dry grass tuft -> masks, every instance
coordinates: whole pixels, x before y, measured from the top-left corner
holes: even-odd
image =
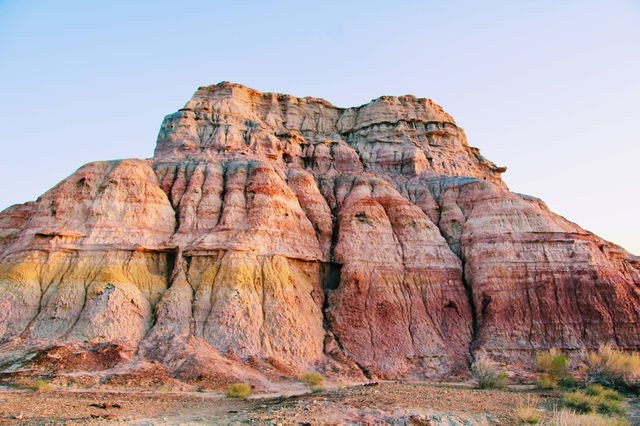
[[[504,387],[506,380],[506,375],[500,369],[499,365],[485,354],[483,353],[479,353],[471,367],[473,375],[478,382],[478,387],[482,389],[492,389]]]
[[[622,419],[616,419],[606,416],[595,414],[579,414],[570,409],[565,408],[560,411],[555,411],[551,419],[544,423],[553,426],[604,426],[627,425],[628,423]]]
[[[518,407],[515,412],[515,417],[516,421],[520,424],[538,424],[541,418],[541,414],[536,408],[540,399],[534,395],[528,395],[525,399],[521,400]]]
[[[599,348],[597,352],[590,352],[587,356],[587,361],[588,369],[587,373],[592,381],[623,390],[638,393],[640,393],[640,354],[636,352],[627,353],[623,351],[616,349],[609,345],[604,345]]]

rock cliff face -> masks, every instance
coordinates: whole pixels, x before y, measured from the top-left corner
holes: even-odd
[[[473,354],[481,349],[506,362],[528,364],[537,350],[554,347],[575,351],[607,343],[629,349],[640,349],[640,259],[554,214],[538,199],[509,192],[499,176],[506,168],[497,167],[468,145],[464,133],[442,109],[429,100],[412,97],[382,97],[358,108],[340,109],[320,99],[265,93],[227,82],[199,89],[183,109],[164,118],[153,159],[88,163],[35,201],[0,212],[0,361],[6,373],[41,369],[61,373],[88,370],[114,373],[151,364],[184,381],[208,381],[218,386],[240,379],[261,386],[310,370],[355,378],[419,379],[466,374]]]

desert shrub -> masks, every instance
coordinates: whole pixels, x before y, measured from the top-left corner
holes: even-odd
[[[39,380],[35,382],[31,388],[32,390],[40,392],[47,392],[51,390],[51,385],[47,382],[43,380]]]
[[[597,405],[597,411],[601,414],[614,415],[612,416],[625,415],[626,413],[626,408],[622,405],[621,401],[611,400],[601,397],[596,397]]]
[[[301,381],[305,383],[308,387],[320,386],[324,383],[325,379],[321,374],[317,373],[313,372],[315,373],[304,373],[301,377]]]
[[[564,378],[559,382],[559,383],[562,388],[567,389],[573,389],[578,387],[578,382],[574,377],[568,376]]]
[[[578,412],[588,414],[595,412],[595,403],[594,398],[590,396],[581,391],[577,391],[563,395],[563,399],[567,406],[574,409]]]
[[[570,409],[565,408],[560,411],[554,411],[553,415],[547,424],[555,426],[621,426],[629,424],[623,419],[614,419],[608,416],[604,416],[596,414],[579,414]]]
[[[9,385],[12,387],[18,389],[32,389],[32,385],[30,381],[24,378],[22,378],[16,380]]]
[[[170,388],[166,385],[160,385],[156,390],[161,393],[166,393],[170,391]]]
[[[636,352],[627,353],[616,349],[609,345],[603,345],[595,352],[589,352],[587,356],[587,364],[588,368],[587,373],[591,381],[622,390],[631,392],[640,393],[640,354]]]
[[[537,396],[532,395],[528,395],[526,399],[520,401],[519,405],[515,412],[515,417],[516,421],[520,424],[538,424],[541,418],[541,414],[536,409],[539,400]]]
[[[560,382],[567,378],[568,368],[568,361],[565,355],[555,349],[552,349],[548,351],[539,353],[536,356],[536,364],[541,374],[536,381],[536,385],[540,384],[544,387],[538,386],[542,389],[555,389]]]
[[[226,392],[226,398],[238,398],[243,399],[249,397],[251,394],[251,387],[248,385],[243,383],[234,384],[229,386]]]
[[[577,391],[570,393],[564,395],[563,400],[568,407],[572,408],[581,413],[589,414],[597,412],[601,414],[614,415],[623,415],[626,411],[620,399],[614,399],[620,396],[616,393],[617,396],[604,392],[597,393],[598,390],[591,389],[591,394],[581,391]]]
[[[621,401],[625,398],[613,389],[608,389],[600,385],[596,384],[588,384],[586,387],[586,394],[594,396],[600,396],[606,399],[616,401]]]
[[[503,388],[506,382],[506,377],[505,373],[501,371],[498,364],[483,353],[477,355],[471,367],[473,376],[475,377],[478,382],[478,387],[482,389]]]
[[[314,393],[314,394],[326,392],[326,388],[318,385],[319,386],[312,386],[311,389],[312,393]]]
[[[545,390],[553,390],[557,388],[558,384],[558,382],[550,377],[550,376],[546,374],[542,374],[537,377],[536,378],[535,384],[537,388]]]

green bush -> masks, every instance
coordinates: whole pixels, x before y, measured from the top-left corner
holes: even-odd
[[[497,363],[489,358],[486,354],[482,353],[477,355],[471,367],[472,373],[478,383],[479,388],[484,389],[503,388],[506,382],[506,377],[505,373],[501,371]]]
[[[37,380],[36,382],[32,382],[28,379],[24,378],[20,378],[9,385],[12,387],[17,389],[38,391],[41,392],[46,392],[51,390],[51,385],[44,380]]]
[[[563,399],[567,406],[574,409],[579,413],[590,414],[595,412],[595,403],[594,398],[590,396],[581,391],[577,391],[563,395]]]
[[[614,390],[605,388],[598,384],[588,384],[586,387],[586,394],[594,396],[600,396],[606,399],[614,401],[620,401],[624,400],[623,396]]]
[[[588,367],[587,374],[592,382],[600,383],[604,385],[613,387],[628,392],[640,393],[640,354],[636,352],[625,353],[608,345],[599,347],[598,351],[588,353],[586,361]]]
[[[601,397],[596,397],[596,402],[597,410],[600,414],[615,415],[622,415],[626,414],[626,410],[623,405],[621,401],[611,400]]]
[[[566,405],[581,413],[590,414],[596,412],[609,415],[622,415],[627,412],[622,404],[621,396],[614,391],[613,394],[610,390],[600,387],[592,387],[587,389],[587,393],[581,391],[577,391],[570,393],[564,395],[563,399]]]
[[[313,372],[315,373],[306,373],[301,376],[301,381],[305,383],[308,387],[320,386],[324,383],[325,379],[321,374],[317,373]]]
[[[539,370],[542,374],[537,378],[536,383],[537,386],[542,389],[555,389],[559,383],[567,379],[568,375],[568,361],[566,357],[556,349],[552,349],[546,352],[541,352],[536,355],[536,364]]]
[[[313,386],[312,388],[311,386],[312,393],[316,394],[317,393],[321,393],[326,392],[326,388],[322,386]]]
[[[226,398],[236,398],[243,399],[249,397],[251,394],[251,388],[248,384],[239,383],[238,384],[234,384],[229,387],[226,392]]]
[[[565,389],[574,389],[578,387],[578,381],[574,378],[570,376],[567,376],[559,382],[560,386]]]
[[[35,382],[31,388],[34,391],[43,392],[47,392],[51,390],[51,385],[45,381],[43,380],[39,380]]]

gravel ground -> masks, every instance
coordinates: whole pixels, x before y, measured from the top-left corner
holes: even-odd
[[[319,393],[285,397],[262,397],[258,395],[246,400],[226,399],[217,394],[183,393],[82,391],[57,391],[43,392],[0,390],[0,423],[17,424],[102,424],[122,423],[133,424],[268,424],[276,425],[325,424],[349,424],[366,425],[383,424],[414,425],[513,424],[512,413],[528,395],[528,390],[479,390],[456,386],[382,383],[371,386],[356,386]],[[540,405],[550,411],[558,400],[555,394],[541,395]]]

